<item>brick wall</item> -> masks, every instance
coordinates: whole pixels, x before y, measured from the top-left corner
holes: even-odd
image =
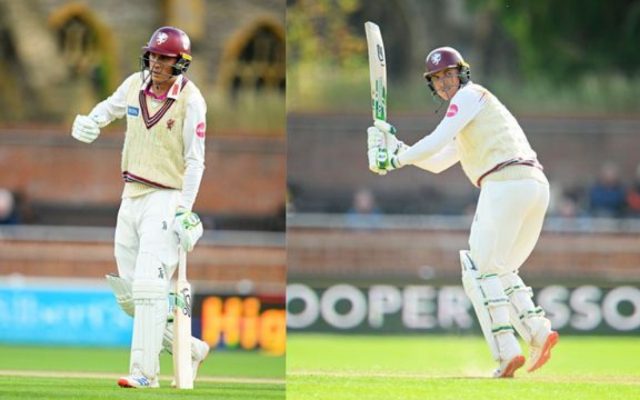
[[[477,192],[464,175],[458,164],[438,176],[411,166],[382,177],[370,173],[366,156],[366,129],[371,123],[371,114],[327,114],[289,113],[288,118],[288,179],[294,190],[294,201],[300,212],[343,212],[349,207],[353,193],[359,188],[367,187],[373,190],[384,211],[391,213],[433,213],[460,212],[469,204],[475,202],[473,197]],[[628,183],[633,179],[638,162],[637,150],[640,146],[640,119],[608,117],[573,117],[517,116],[544,168],[554,188],[586,187],[594,182],[602,164],[609,159],[618,163],[623,180]],[[427,113],[394,115],[392,121],[398,129],[398,137],[409,144],[413,144],[437,126],[442,116]]]
[[[107,130],[94,144],[88,145],[73,140],[67,131],[46,129],[2,129],[0,133],[0,164],[3,170],[0,174],[0,187],[4,187],[21,194],[30,202],[56,204],[66,206],[115,208],[119,205],[123,183],[120,176],[120,159],[123,136],[120,130]],[[276,214],[283,208],[285,197],[286,154],[283,137],[262,137],[238,136],[209,138],[206,143],[205,170],[195,208],[199,212],[213,214],[240,214],[254,216],[268,216]]]
[[[333,229],[289,227],[287,234],[288,266],[289,280],[315,280],[319,282],[332,280],[424,282],[425,278],[449,282],[458,282],[460,273],[458,250],[468,248],[468,231],[412,230],[396,230],[357,231],[342,229]],[[538,282],[549,284],[561,280],[609,283],[640,283],[640,250],[637,235],[629,234],[565,234],[544,232],[532,255],[522,268],[521,274],[533,283]]]
[[[117,272],[113,251],[113,244],[108,242],[50,241],[16,240],[1,240],[0,245],[0,276],[17,274],[28,277],[83,278],[102,279],[106,273]],[[188,274],[189,280],[203,286],[213,284],[219,287],[234,288],[239,281],[252,281],[257,292],[278,295],[283,293],[286,280],[286,253],[284,247],[268,246],[215,245],[199,244],[188,257]]]

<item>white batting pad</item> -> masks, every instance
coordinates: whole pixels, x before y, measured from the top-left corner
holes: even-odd
[[[139,279],[134,281],[132,288],[135,305],[135,310],[132,345],[131,350],[131,361],[130,370],[133,375],[137,370],[149,379],[153,379],[159,372],[159,355],[162,344],[163,331],[165,330],[167,313],[167,282],[160,279]]]
[[[135,305],[133,299],[131,283],[114,274],[107,274],[106,277],[108,283],[112,289],[115,297],[118,304],[124,312],[130,316],[134,317]]]
[[[496,275],[490,274],[481,275],[477,269],[467,250],[461,250],[460,255],[463,287],[473,306],[484,336],[496,361],[500,360],[520,352],[519,346],[513,334],[513,328],[510,323],[509,302]]]
[[[133,317],[134,316],[135,306],[132,293],[132,286],[130,282],[114,274],[108,274],[106,277],[107,281],[112,289],[119,305],[123,310],[124,312]],[[173,344],[173,322],[168,321],[163,333],[162,347],[168,354],[172,354]],[[198,349],[199,343],[197,338],[192,337],[191,345],[192,357],[194,360],[199,354]],[[168,317],[170,317],[170,313],[167,313]]]
[[[531,343],[532,339],[541,328],[546,331],[550,331],[550,323],[544,316],[544,312],[542,308],[535,305],[533,301],[533,290],[525,284],[517,273],[511,272],[499,276],[506,295],[509,297],[511,306],[511,322],[521,336],[527,343]]]

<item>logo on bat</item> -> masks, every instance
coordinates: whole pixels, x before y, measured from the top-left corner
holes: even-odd
[[[373,105],[376,115],[376,119],[385,120],[386,118],[386,91],[382,79],[377,79],[375,85],[375,91],[373,99],[372,97]]]
[[[182,288],[181,292],[183,299],[183,304],[181,304],[181,309],[183,314],[191,318],[192,315],[191,310],[191,296],[190,292],[188,288]]]
[[[379,44],[376,45],[377,50],[377,54],[378,58],[381,63],[384,63],[384,51],[383,47]]]

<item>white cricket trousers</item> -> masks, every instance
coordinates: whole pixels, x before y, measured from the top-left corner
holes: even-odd
[[[517,272],[532,252],[539,238],[549,201],[549,185],[533,179],[518,179],[520,180],[496,181],[485,180],[483,183],[470,233],[469,243],[471,255],[481,274],[492,273],[503,274],[509,272]]]
[[[160,369],[159,358],[168,310],[168,303],[167,299],[170,279],[176,268],[178,261],[178,239],[172,227],[180,193],[174,190],[158,190],[142,196],[131,198],[123,198],[118,215],[115,237],[115,254],[119,273],[122,278],[132,283],[132,295],[135,307],[130,360],[130,374],[136,376],[143,375],[150,380],[156,380]]]
[[[160,277],[160,273],[157,269],[158,264],[164,266],[165,272],[161,278],[168,282],[175,270],[178,262],[178,252],[177,248],[179,240],[172,227],[179,199],[180,192],[175,190],[158,190],[142,196],[133,198],[123,198],[119,209],[115,235],[115,256],[120,277],[130,282],[139,279],[147,279],[151,277]]]

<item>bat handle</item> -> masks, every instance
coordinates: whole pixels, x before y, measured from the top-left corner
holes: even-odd
[[[386,168],[389,155],[388,154],[386,140],[386,136],[385,138],[385,146],[384,148],[380,148],[378,149],[377,160],[376,159],[379,169],[384,169]],[[374,118],[374,126],[376,121],[381,121],[385,122],[385,120],[383,119]]]
[[[387,150],[382,148],[378,150],[377,158],[378,168],[382,170],[386,169],[387,166],[388,154]]]
[[[179,260],[178,271],[178,280],[186,280],[186,261],[187,255],[185,250],[179,244],[178,249]]]

